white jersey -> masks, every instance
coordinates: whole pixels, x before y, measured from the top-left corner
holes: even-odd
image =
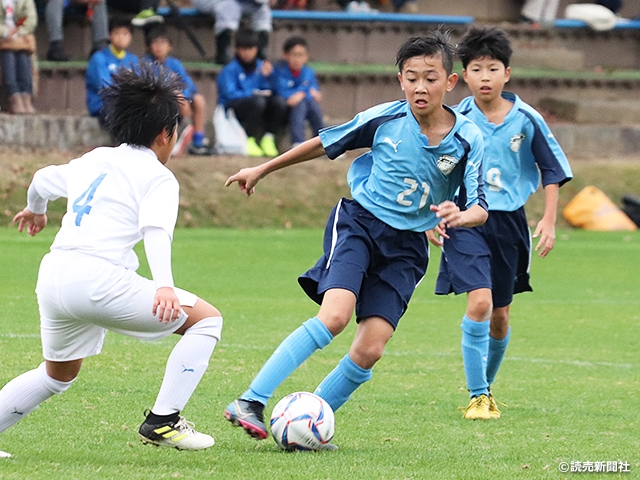
[[[133,248],[143,237],[142,232],[145,227],[158,227],[163,229],[173,238],[179,203],[179,184],[171,171],[162,165],[153,151],[143,147],[134,147],[124,144],[117,147],[106,147],[98,148],[65,165],[48,166],[35,173],[32,185],[39,196],[49,201],[62,197],[67,198],[67,211],[63,218],[61,227],[51,247],[52,251],[70,250],[106,259],[115,264],[134,270],[138,268],[139,262]]]

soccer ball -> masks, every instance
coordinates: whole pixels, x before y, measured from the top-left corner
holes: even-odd
[[[279,401],[274,408],[270,421],[271,430],[276,443],[281,449],[289,451],[316,451],[322,449],[322,446],[330,442],[334,434],[335,426],[335,420],[333,411],[327,402],[315,394],[304,392],[297,392],[288,395]]]

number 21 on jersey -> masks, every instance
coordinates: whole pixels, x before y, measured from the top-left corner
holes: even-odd
[[[409,185],[411,187],[398,194],[396,201],[401,205],[406,206],[410,206],[414,203],[406,198],[417,191],[419,185],[417,181],[411,178],[404,178],[404,183]],[[423,191],[418,208],[421,209],[426,205],[427,199],[430,192],[430,187],[426,182],[422,182],[422,189]]]
[[[106,172],[97,177],[83,193],[73,202],[73,211],[77,214],[75,221],[76,226],[80,226],[84,214],[89,214],[92,208],[90,203],[93,199],[96,190],[106,176]]]

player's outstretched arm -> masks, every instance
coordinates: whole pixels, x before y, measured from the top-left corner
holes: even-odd
[[[441,221],[438,227],[442,230],[446,228],[465,227],[469,228],[481,225],[488,219],[488,212],[478,204],[474,205],[463,211],[452,201],[445,201],[438,205],[431,205],[430,208],[436,215]]]
[[[324,154],[325,150],[319,137],[315,137],[306,141],[273,159],[254,167],[244,168],[227,179],[225,186],[229,186],[236,181],[242,192],[249,196],[254,193],[256,184],[268,174],[280,169],[309,160],[316,158]]]
[[[35,214],[25,207],[23,210],[14,216],[13,223],[18,222],[18,231],[21,232],[26,228],[28,235],[34,236],[45,228],[48,220],[46,214]]]
[[[554,246],[556,237],[555,232],[555,228],[557,213],[557,208],[559,193],[559,184],[550,184],[544,187],[545,195],[545,211],[543,217],[538,223],[534,232],[533,238],[540,238],[535,248],[539,256],[543,258],[547,256]]]

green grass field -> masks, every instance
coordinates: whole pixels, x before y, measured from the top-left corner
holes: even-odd
[[[336,452],[290,454],[279,451],[271,439],[258,443],[228,424],[221,415],[226,404],[242,392],[282,338],[318,310],[297,286],[296,276],[314,263],[321,250],[321,230],[271,230],[179,229],[174,240],[174,273],[177,285],[193,291],[217,306],[225,316],[225,329],[203,381],[183,413],[200,429],[215,436],[217,445],[204,452],[181,452],[142,445],[136,431],[158,390],[166,359],[177,337],[150,344],[109,334],[102,355],[88,359],[75,385],[62,396],[50,399],[23,421],[0,435],[0,450],[10,451],[15,457],[0,461],[0,479],[146,479],[150,478],[399,479],[554,479],[583,477],[558,471],[561,462],[628,461],[631,479],[640,471],[640,438],[638,431],[640,296],[638,292],[640,233],[593,233],[561,229],[556,247],[547,260],[533,259],[532,272],[534,292],[517,296],[512,308],[513,339],[493,390],[498,400],[507,404],[499,421],[465,422],[457,408],[468,403],[460,352],[460,320],[465,307],[464,297],[437,297],[432,294],[440,254],[433,249],[431,267],[369,383],[360,388],[336,416]],[[0,385],[41,362],[37,307],[34,290],[38,264],[53,238],[54,227],[33,239],[9,229],[0,229]],[[303,365],[276,392],[277,399],[293,391],[313,389],[347,351],[355,329],[353,325]],[[590,474],[586,478],[618,478],[621,473]]]

